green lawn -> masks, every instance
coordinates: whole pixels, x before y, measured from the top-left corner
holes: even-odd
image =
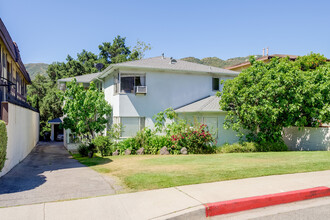
[[[130,191],[136,191],[161,188],[183,185],[218,181],[271,175],[326,170],[330,169],[330,152],[268,152],[266,153],[244,153],[222,154],[200,155],[171,155],[167,156],[153,155],[147,155],[113,156],[102,158],[100,157],[88,158],[75,155],[73,157],[82,163],[103,174],[117,177],[121,183]]]

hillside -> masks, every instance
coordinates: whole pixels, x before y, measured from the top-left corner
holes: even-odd
[[[215,57],[205,57],[207,58],[200,59],[193,57],[189,57],[183,58],[180,60],[183,60],[191,62],[198,63],[206,65],[218,67],[223,68],[234,65],[242,63],[248,61],[250,56],[245,56],[247,57],[238,57],[232,58],[225,60]],[[261,55],[255,55],[257,59],[258,58],[262,56]]]
[[[32,63],[28,64],[25,64],[25,66],[29,74],[31,79],[33,80],[38,73],[43,74],[41,75],[46,75],[47,67],[48,69],[49,64],[43,63]]]

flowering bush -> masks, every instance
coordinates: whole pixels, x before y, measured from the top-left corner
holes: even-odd
[[[197,154],[204,153],[214,153],[215,151],[216,140],[210,133],[206,124],[195,123],[192,126],[185,120],[178,118],[173,109],[167,109],[164,111],[159,113],[154,117],[156,122],[155,125],[156,129],[152,130],[149,128],[145,128],[137,133],[135,137],[129,138],[119,142],[116,147],[120,154],[124,154],[125,149],[130,149],[132,154],[136,154],[137,150],[143,147],[145,154],[158,154],[161,148],[166,147],[170,154],[180,154],[180,150],[185,147],[189,153]],[[171,123],[166,123],[166,118],[171,120]]]
[[[189,127],[182,132],[180,132],[171,136],[171,141],[172,139],[173,145],[171,146],[171,150],[175,153],[179,153],[182,147],[186,147],[189,153],[193,153],[197,154],[204,153],[212,153],[216,152],[214,147],[216,143],[215,139],[208,130],[208,126],[204,124],[200,124],[196,123],[193,127]]]

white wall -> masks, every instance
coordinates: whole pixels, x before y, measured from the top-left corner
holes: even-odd
[[[289,128],[284,128],[283,137],[284,142],[288,146],[290,150],[305,150],[309,151],[318,150],[325,150],[329,151],[330,149],[330,128],[328,127],[320,127],[318,128],[308,127],[300,129],[296,127],[291,127]]]
[[[113,116],[119,116],[119,95],[114,95],[114,78],[112,75],[106,77],[104,82],[103,84],[103,88],[105,96],[105,100],[107,100],[111,105],[113,109],[112,109],[113,111],[112,112]]]
[[[127,94],[121,94],[113,95],[113,76],[106,78],[104,84],[105,98],[113,107],[113,116],[130,117],[145,117],[145,126],[153,128],[154,126],[154,121],[152,117],[159,112],[171,107],[174,109],[206,97],[210,95],[214,95],[216,93],[212,89],[212,76],[207,74],[198,75],[194,74],[157,72],[146,72],[147,95],[129,93]],[[231,77],[222,77],[222,79],[228,79]]]
[[[12,169],[16,165],[26,157],[31,151],[39,141],[39,113],[33,111],[10,103],[8,103],[8,118],[7,133],[8,137],[6,161],[4,167],[0,173],[0,176],[2,176]]]

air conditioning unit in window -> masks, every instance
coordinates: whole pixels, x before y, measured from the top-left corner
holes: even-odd
[[[146,94],[147,92],[147,86],[136,86],[135,89],[135,93],[138,94]]]

